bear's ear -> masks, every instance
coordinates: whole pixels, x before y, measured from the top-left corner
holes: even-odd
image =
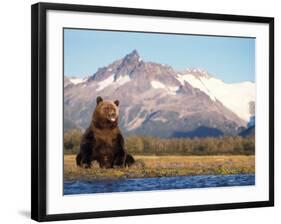
[[[116,106],[119,106],[119,100],[115,100],[114,103]]]
[[[103,101],[102,97],[100,96],[98,96],[96,100],[97,105],[101,102]]]

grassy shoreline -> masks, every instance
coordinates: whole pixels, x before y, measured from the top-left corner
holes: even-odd
[[[245,156],[247,155],[227,155],[205,156],[151,156],[133,155],[136,160],[136,164],[128,168],[100,169],[96,161],[91,169],[83,169],[75,165],[75,155],[64,155],[64,180],[92,180],[107,179],[130,178],[145,178],[154,177],[175,176],[198,175],[204,175],[250,173],[255,173],[255,156],[253,155]]]

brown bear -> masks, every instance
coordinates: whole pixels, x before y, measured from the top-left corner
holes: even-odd
[[[118,121],[119,109],[118,111],[119,102],[118,100],[114,101],[105,101],[99,96],[96,100],[96,107],[94,111],[92,116],[92,120],[90,125],[82,136],[80,146],[80,150],[76,157],[76,161],[77,165],[86,168],[90,168],[92,161],[96,160],[99,164],[101,168],[108,168],[129,166],[132,165],[135,161],[131,155],[127,153],[124,147],[124,140],[121,132],[118,126]]]

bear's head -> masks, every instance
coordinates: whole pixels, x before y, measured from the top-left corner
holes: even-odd
[[[99,95],[96,100],[96,107],[92,117],[93,125],[97,128],[113,128],[118,126],[118,118],[119,112],[118,105],[119,107],[119,102],[118,100],[112,101],[104,101]]]

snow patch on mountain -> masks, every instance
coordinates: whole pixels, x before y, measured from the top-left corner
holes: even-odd
[[[129,76],[121,76],[115,81],[115,85],[116,83],[119,87],[120,86],[132,80],[130,78]]]
[[[72,84],[76,85],[82,83],[83,83],[88,80],[84,78],[85,79],[78,78],[74,77],[76,78],[69,78],[69,80]]]
[[[138,113],[133,120],[130,121],[126,126],[127,130],[130,131],[136,129],[141,126],[144,121],[145,121],[146,117],[147,116],[141,116],[141,114],[143,111],[143,109],[140,109]]]
[[[251,101],[255,101],[255,87],[254,83],[249,82],[235,83],[231,84],[225,83],[223,81],[213,78],[212,78],[207,81],[207,80],[203,78],[202,82],[204,83],[207,88],[211,91],[220,102],[235,113],[241,118],[246,121],[248,121],[251,116],[249,108],[249,104]]]
[[[177,92],[179,88],[178,86],[167,86],[162,83],[158,81],[151,81],[150,83],[153,88],[156,89],[164,89],[166,90],[168,94],[175,95],[176,95]]]
[[[225,106],[236,114],[242,119],[246,121],[250,119],[251,115],[249,109],[249,102],[255,101],[255,84],[251,82],[246,81],[241,83],[226,83],[221,80],[211,77],[205,77],[203,76],[199,77],[192,74],[178,74],[177,78],[183,85],[185,81],[194,87],[199,89],[208,95],[209,95],[212,100],[218,100]]]
[[[114,82],[114,75],[116,74],[112,74],[112,75],[102,81],[101,80],[98,84],[98,89],[97,87],[96,91],[100,91],[104,89],[110,85]]]
[[[144,117],[140,118],[142,117],[137,117],[133,119],[127,126],[127,130],[130,131],[135,129],[141,126],[141,125],[145,119]]]
[[[131,80],[129,76],[121,76],[116,80],[114,82],[115,74],[112,74],[112,75],[105,79],[105,80],[98,82],[98,89],[97,87],[96,91],[100,91],[106,88],[111,85],[120,86],[130,81]]]
[[[255,116],[251,116],[249,121],[247,125],[248,128],[255,126]]]
[[[160,82],[156,81],[151,81],[151,86],[156,89],[164,89],[167,87],[165,85]]]
[[[162,117],[157,117],[152,119],[155,121],[159,121],[163,123],[166,123],[168,120],[166,118]]]
[[[196,77],[192,74],[187,74],[183,75],[178,75],[177,78],[183,86],[185,81],[187,82],[195,88],[199,89],[200,90],[209,96],[211,100],[216,101],[216,98],[209,89],[205,86],[204,82],[201,81],[201,78],[197,77]],[[206,79],[205,77],[204,79]]]

